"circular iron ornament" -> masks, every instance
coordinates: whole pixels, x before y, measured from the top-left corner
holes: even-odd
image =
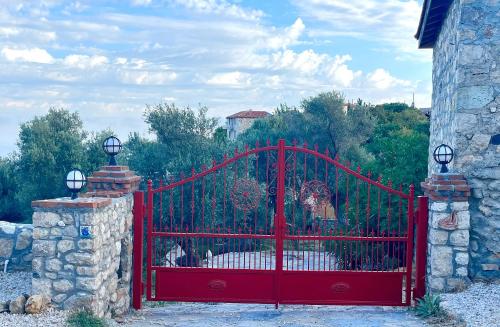
[[[437,146],[434,151],[433,154],[434,159],[437,163],[442,165],[441,168],[441,173],[445,173],[449,171],[446,165],[450,163],[454,157],[454,153],[453,149],[449,146],[445,144],[440,144],[442,145]]]
[[[330,201],[330,192],[328,186],[324,182],[317,180],[311,180],[303,184],[300,190],[300,200],[304,207],[309,211],[316,212],[323,203]]]
[[[251,179],[244,178],[236,179],[236,182],[231,191],[230,197],[235,207],[242,210],[251,210],[257,208],[260,198],[260,189],[258,184],[255,180]]]

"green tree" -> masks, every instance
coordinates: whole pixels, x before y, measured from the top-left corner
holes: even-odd
[[[379,122],[365,147],[374,158],[369,164],[367,168],[371,169],[374,173],[381,175],[385,181],[391,180],[394,185],[402,184],[406,190],[410,183],[415,185],[417,192],[420,192],[420,182],[424,180],[427,174],[429,135],[429,122],[426,116],[416,109],[410,107],[405,104],[397,103],[391,103],[376,106],[373,110]]]
[[[81,165],[83,171],[89,174],[93,172],[98,170],[102,166],[108,164],[109,158],[103,150],[102,146],[105,139],[110,136],[116,136],[114,132],[110,128],[99,132],[95,132],[87,133],[87,138],[83,141],[84,153],[84,159]]]
[[[81,119],[77,113],[71,113],[63,109],[56,109],[52,108],[45,116],[36,117],[32,120],[21,125],[18,144],[19,152],[19,160],[17,164],[16,179],[18,190],[16,197],[19,202],[24,219],[28,219],[31,215],[31,201],[37,199],[45,199],[63,196],[67,194],[64,182],[65,174],[74,167],[81,168],[85,158],[85,150],[82,142],[87,135],[83,128]]]
[[[375,125],[375,121],[369,107],[360,101],[355,105],[344,107],[345,99],[338,93],[333,91],[331,92],[321,93],[316,96],[311,97],[302,101],[302,107],[307,120],[310,124],[310,128],[314,131],[313,142],[320,144],[327,144],[333,155],[339,154],[343,158],[353,161],[361,161],[363,156],[363,149],[359,148],[369,139]]]
[[[22,217],[15,195],[17,190],[16,182],[14,177],[15,175],[15,160],[11,158],[6,158],[4,159],[0,158],[0,220],[13,221],[20,221]]]
[[[149,131],[156,136],[156,140],[152,141],[142,138],[137,134],[132,134],[127,142],[126,159],[131,167],[147,178],[157,179],[162,176],[182,173],[189,174],[193,168],[199,171],[203,165],[209,165],[213,159],[221,159],[223,151],[220,142],[213,140],[218,121],[217,119],[207,117],[207,107],[200,107],[195,111],[189,107],[179,108],[172,104],[164,103],[147,107],[144,115],[145,121],[149,126]]]

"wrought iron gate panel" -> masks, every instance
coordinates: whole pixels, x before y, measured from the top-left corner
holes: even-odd
[[[148,300],[273,303],[408,305],[411,301],[411,278],[413,251],[413,211],[414,193],[412,185],[407,195],[402,188],[382,184],[381,179],[373,180],[370,174],[362,175],[359,167],[354,170],[328,154],[306,146],[288,145],[281,139],[278,144],[247,149],[233,156],[202,170],[176,180],[172,178],[155,186],[149,180],[147,196],[147,243],[146,294]]]

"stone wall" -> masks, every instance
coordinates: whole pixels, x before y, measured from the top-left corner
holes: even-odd
[[[32,237],[32,224],[18,224],[2,221],[0,221],[0,265],[3,269],[6,260],[9,260],[8,265],[8,270],[31,270],[32,255],[31,253]]]
[[[132,260],[132,214],[133,198],[131,193],[118,198],[80,198],[73,200],[66,198],[33,202],[34,211],[33,218],[33,276],[32,285],[34,294],[48,294],[56,306],[63,309],[75,309],[86,308],[101,317],[120,315],[127,311],[130,305],[130,296]]]
[[[432,152],[436,146],[442,143],[450,145],[455,150],[455,158],[450,167],[454,173],[464,174],[472,190],[472,196],[469,201],[469,210],[471,218],[471,231],[469,276],[473,278],[500,278],[500,148],[495,139],[500,132],[500,25],[500,0],[455,0],[450,7],[434,49],[433,70],[433,89],[429,159],[429,176],[437,172],[440,167],[432,160]]]

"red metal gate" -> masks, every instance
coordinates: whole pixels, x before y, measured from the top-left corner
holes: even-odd
[[[142,292],[146,288],[146,298],[150,301],[181,301],[315,304],[411,305],[414,220],[414,193],[412,185],[407,195],[402,189],[361,174],[360,168],[353,170],[336,159],[307,146],[287,145],[281,139],[278,144],[248,149],[224,160],[187,177],[181,176],[177,182],[172,177],[165,186],[162,181],[156,188],[148,180],[147,207],[142,192],[135,193],[134,278],[134,308],[140,308]],[[143,217],[147,217],[146,283],[142,281]],[[425,253],[420,253],[417,272],[425,273]],[[423,293],[422,277],[417,276],[417,294]],[[419,211],[422,221],[426,220],[427,208]],[[427,225],[424,231],[419,232],[422,239],[427,234]]]

